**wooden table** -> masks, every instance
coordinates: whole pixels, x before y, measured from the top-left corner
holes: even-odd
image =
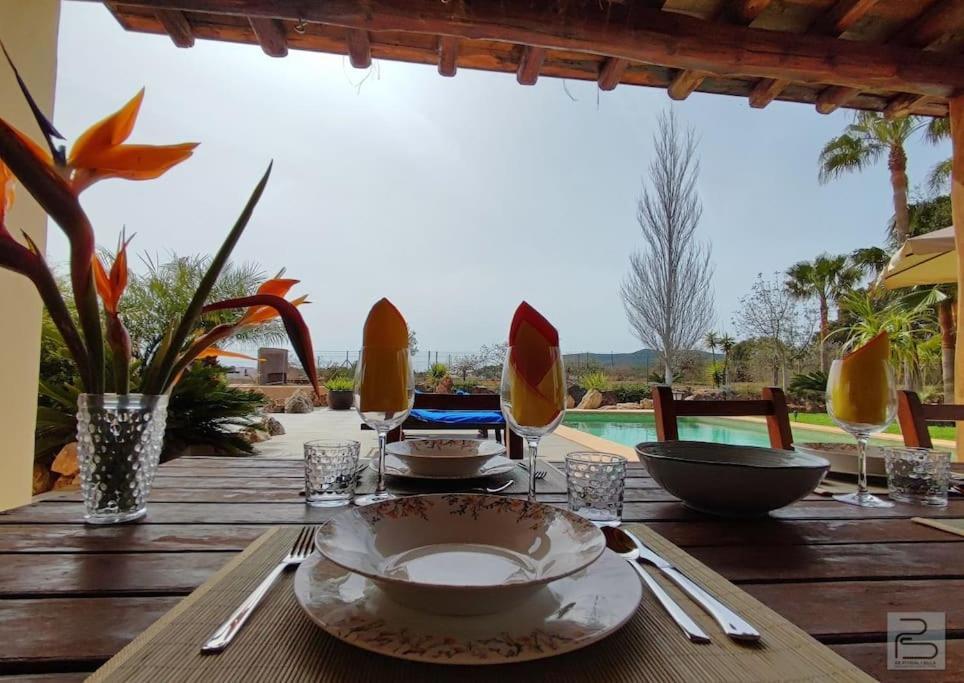
[[[299,496],[303,479],[302,464],[296,460],[188,457],[161,466],[145,520],[129,525],[102,528],[83,525],[79,492],[67,492],[0,515],[0,681],[17,674],[45,675],[42,680],[78,680],[101,664],[270,526],[324,521],[330,512],[306,507]],[[687,510],[654,483],[640,464],[631,464],[624,516],[627,520],[644,522],[878,679],[964,681],[964,539],[908,521],[913,516],[964,517],[964,499],[953,499],[947,510],[930,512],[903,505],[883,510],[865,510],[814,496],[776,513],[769,520],[723,521]],[[887,611],[944,611],[947,617],[947,670],[939,675],[887,671],[885,653]],[[546,502],[564,503],[565,495],[545,495]]]

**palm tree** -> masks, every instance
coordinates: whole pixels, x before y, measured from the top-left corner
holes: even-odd
[[[911,135],[927,124],[919,117],[911,116],[890,120],[876,112],[863,111],[857,113],[853,123],[847,126],[843,134],[829,141],[821,151],[818,162],[820,183],[825,183],[847,172],[860,171],[877,162],[886,152],[888,161],[897,233],[900,243],[905,240],[909,230],[907,161],[904,145]]]
[[[853,251],[850,255],[850,261],[854,267],[858,268],[866,276],[870,276],[875,283],[891,259],[889,253],[885,250],[879,247],[871,246],[873,247],[859,248]]]
[[[813,262],[803,261],[793,265],[786,272],[787,278],[786,285],[791,294],[798,299],[817,299],[819,304],[820,326],[819,348],[821,369],[826,372],[827,366],[824,344],[829,331],[829,304],[835,302],[845,293],[851,290],[859,281],[863,271],[849,263],[848,257],[843,255],[833,256],[823,254],[815,258]]]
[[[952,158],[936,163],[928,177],[928,184],[932,192],[938,193],[945,192],[951,177]],[[933,144],[937,144],[944,140],[950,139],[950,123],[948,117],[930,119],[925,136],[926,140]]]
[[[719,346],[724,355],[723,364],[724,385],[728,387],[728,364],[730,353],[736,344],[735,340],[728,334],[724,333],[719,340]]]
[[[711,350],[714,366],[716,362],[715,352],[719,344],[719,336],[714,331],[708,331],[704,338],[704,343]]]

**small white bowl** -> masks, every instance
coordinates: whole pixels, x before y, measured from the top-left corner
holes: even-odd
[[[479,472],[483,465],[491,458],[505,453],[505,447],[495,441],[476,439],[420,439],[416,438],[401,441],[387,445],[387,451],[399,458],[408,466],[410,473],[414,476],[465,478]]]
[[[532,595],[546,584],[579,571],[599,558],[605,547],[604,535],[591,522],[567,511],[544,504],[498,496],[465,494],[435,494],[400,498],[346,511],[319,528],[314,542],[320,553],[335,564],[367,577],[396,602],[427,612],[450,615],[475,615],[502,612]]]

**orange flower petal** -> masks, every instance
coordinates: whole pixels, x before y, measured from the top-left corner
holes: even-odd
[[[15,199],[14,184],[14,177],[9,168],[0,161],[0,223],[2,223],[6,212],[13,204]]]
[[[264,282],[257,290],[257,294],[269,294],[284,297],[291,288],[300,281],[296,279],[282,278],[273,278]]]
[[[111,148],[121,144],[129,137],[136,121],[144,94],[143,88],[119,110],[88,128],[76,141],[72,148],[68,161],[69,165],[75,167],[92,168],[96,166],[90,161]]]
[[[117,313],[116,309],[113,305],[113,296],[111,283],[107,273],[98,256],[94,256],[92,260],[92,264],[95,284],[97,291],[104,304],[106,310],[111,313]]]
[[[214,357],[222,357],[244,359],[253,361],[257,361],[259,359],[245,354],[223,350],[215,346],[211,346],[206,349],[196,356],[196,359],[200,359]]]
[[[90,157],[90,165],[78,166],[76,176],[72,184],[75,191],[79,192],[95,182],[109,177],[118,177],[130,180],[147,180],[159,177],[171,168],[190,157],[198,143],[186,143],[178,145],[162,146],[138,145],[122,145]]]
[[[239,323],[245,325],[253,325],[265,323],[279,317],[278,313],[274,308],[268,307],[256,307],[248,311]]]

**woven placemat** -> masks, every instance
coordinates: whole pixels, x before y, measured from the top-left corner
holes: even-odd
[[[451,480],[419,480],[388,476],[387,481],[388,488],[393,492],[403,494],[411,494],[462,491],[479,487],[496,488],[511,480],[514,484],[500,493],[507,494],[524,494],[528,492],[528,473],[519,465],[508,473],[477,479]],[[536,481],[536,489],[538,493],[567,493],[566,475],[554,465],[541,459],[537,459],[537,468],[546,470],[546,477]],[[356,489],[356,493],[364,494],[374,492],[377,481],[377,474],[371,467],[366,467],[361,473]]]
[[[689,644],[647,591],[634,618],[620,631],[601,642],[575,652],[533,662],[473,667],[409,662],[367,652],[337,640],[316,627],[300,609],[292,589],[292,573],[286,573],[232,645],[219,655],[201,655],[198,647],[288,550],[298,528],[275,528],[265,533],[242,553],[96,671],[88,680],[118,682],[149,681],[200,681],[216,683],[246,681],[319,681],[323,683],[403,681],[530,683],[543,680],[558,683],[637,683],[641,681],[722,682],[763,681],[786,683],[812,681],[873,681],[870,677],[729,582],[641,524],[628,525],[666,557],[754,624],[765,636],[758,645],[740,645],[724,637],[713,622],[661,577],[657,578],[714,639],[710,645]]]
[[[943,531],[960,536],[964,536],[964,518],[946,518],[938,520],[937,519],[914,517],[911,521]]]

